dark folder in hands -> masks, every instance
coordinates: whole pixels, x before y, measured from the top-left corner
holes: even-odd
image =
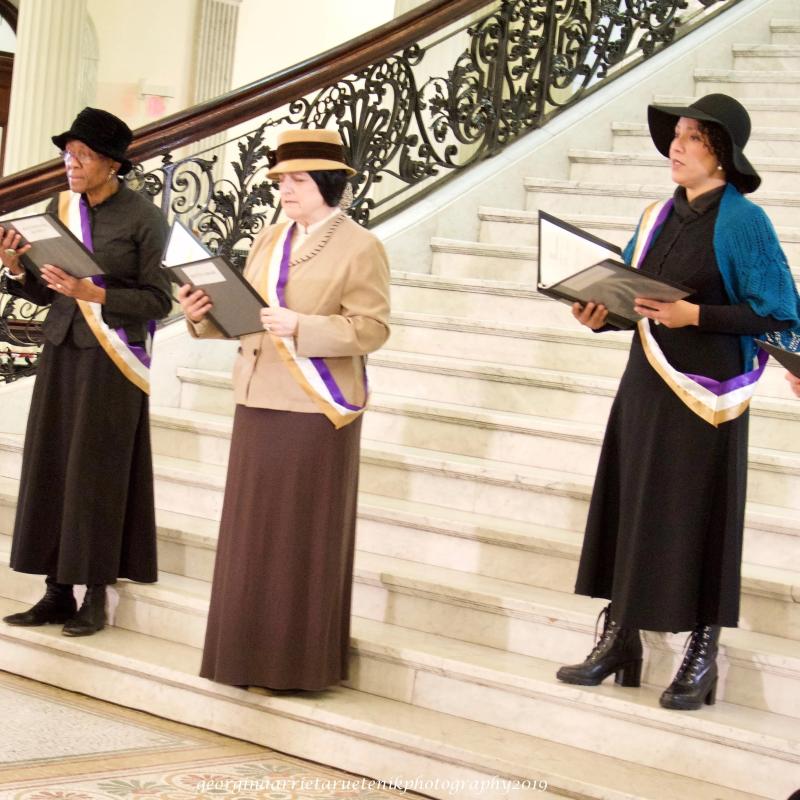
[[[22,256],[24,265],[33,268],[36,273],[40,273],[43,265],[48,264],[58,267],[75,278],[84,278],[104,273],[86,247],[58,217],[48,212],[0,222],[0,226],[7,230],[12,229],[19,233],[24,244],[31,244],[31,249]]]
[[[668,302],[679,300],[693,293],[692,289],[670,281],[645,274],[621,262],[621,248],[588,233],[545,212],[539,211],[539,253],[537,283],[537,292],[569,304],[594,302],[605,306],[608,310],[607,324],[620,329],[633,328],[641,317],[634,310],[634,298],[639,297]]]
[[[205,292],[213,304],[209,317],[227,338],[236,338],[249,333],[260,332],[264,330],[260,317],[260,310],[268,305],[257,292],[223,256],[214,256],[178,221],[174,221],[163,257],[163,264],[176,278],[179,283],[188,284]]]
[[[790,351],[767,342],[757,341],[756,344],[774,358],[793,375],[800,378],[800,352],[796,352]]]

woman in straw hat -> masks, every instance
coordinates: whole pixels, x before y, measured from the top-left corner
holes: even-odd
[[[13,231],[1,231],[3,265],[10,271],[9,293],[50,307],[43,329],[45,342],[37,368],[25,442],[11,557],[13,570],[47,576],[45,596],[29,610],[6,616],[5,623],[20,626],[64,624],[63,634],[74,636],[92,635],[106,625],[106,586],[121,577],[143,582],[156,581],[156,538],[148,408],[149,343],[156,319],[166,316],[171,307],[170,281],[160,265],[167,227],[165,218],[151,202],[119,181],[133,166],[125,155],[133,134],[125,123],[108,111],[88,107],[79,113],[67,132],[51,137],[63,156],[69,188],[50,207],[87,247],[105,274],[81,280],[69,274],[69,264],[45,265],[40,277],[24,268],[24,253],[29,249]],[[78,611],[72,584],[88,586]]]
[[[737,626],[747,469],[748,403],[767,358],[758,354],[754,340],[768,336],[773,342],[796,350],[800,342],[800,299],[777,236],[764,211],[743,196],[759,187],[760,177],[742,152],[750,132],[750,118],[740,103],[724,94],[711,94],[684,108],[649,106],[650,134],[658,150],[670,159],[672,179],[678,185],[672,198],[647,208],[624,254],[626,261],[642,271],[676,281],[695,289],[689,298],[671,304],[637,297],[635,311],[642,316],[610,415],[591,501],[575,592],[608,600],[602,637],[584,662],[559,669],[558,678],[568,683],[594,686],[613,673],[621,685],[639,686],[642,659],[639,629],[691,633],[686,654],[671,684],[660,697],[662,707],[693,710],[714,702],[717,679],[716,659],[720,626]],[[605,327],[606,308],[590,303],[572,308],[577,320],[595,331]]]
[[[382,346],[389,335],[389,267],[381,242],[347,216],[338,205],[353,170],[345,163],[343,143],[337,131],[301,130],[281,133],[268,176],[278,181],[282,207],[290,222],[269,227],[253,242],[244,275],[269,304],[262,312],[263,332],[242,336],[233,374],[236,409],[201,675],[222,683],[282,690],[320,690],[347,677],[350,605],[358,477],[361,416],[368,398],[364,356]],[[212,306],[203,291],[182,287],[178,294],[194,336],[219,336],[207,314]]]

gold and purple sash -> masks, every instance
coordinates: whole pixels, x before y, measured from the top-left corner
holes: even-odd
[[[150,393],[149,370],[151,361],[150,354],[150,346],[155,328],[153,320],[148,322],[145,346],[131,345],[123,328],[113,329],[108,326],[102,317],[102,307],[99,303],[80,300],[76,301],[89,327],[106,353],[126,378],[148,395]],[[59,217],[90,252],[93,252],[93,242],[87,201],[80,194],[65,190],[59,196]],[[105,279],[102,275],[85,278],[101,288],[106,289]]]
[[[365,410],[368,391],[366,368],[364,372],[364,387],[365,405],[351,404],[345,397],[324,359],[320,357],[304,357],[297,354],[293,336],[279,337],[272,335],[272,339],[281,358],[298,384],[337,429],[354,421]],[[251,282],[270,306],[285,307],[285,289],[289,276],[292,237],[297,223],[287,223],[278,234],[260,270],[251,276]]]
[[[638,321],[638,329],[644,352],[648,362],[680,400],[693,412],[710,424],[716,427],[741,415],[748,407],[769,357],[764,351],[758,351],[756,368],[728,380],[720,381],[704,376],[681,372],[670,365],[652,333],[651,320],[644,318]],[[671,212],[673,200],[658,201],[647,208],[641,220],[634,248],[631,265],[638,269],[648,252],[657,231]]]

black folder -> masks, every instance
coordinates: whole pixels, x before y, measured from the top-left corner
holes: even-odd
[[[208,315],[227,338],[237,338],[248,333],[263,332],[264,328],[260,318],[260,310],[268,305],[240,272],[221,256],[213,256],[180,221],[174,221],[163,259],[164,265],[179,283],[203,290],[211,300],[213,307]],[[173,263],[182,258],[193,258],[183,263]]]
[[[634,298],[640,297],[669,302],[682,299],[692,294],[694,290],[678,283],[646,274],[623,263],[619,258],[620,248],[540,210],[539,215],[539,256],[536,291],[568,304],[593,302],[604,305],[608,310],[607,324],[619,329],[631,329],[641,317],[634,310]],[[548,277],[559,276],[554,281],[548,281]]]
[[[793,375],[800,378],[800,352],[790,351],[770,343],[758,340],[756,343],[758,347],[765,351],[774,358]]]
[[[0,222],[0,226],[7,230],[12,229],[19,233],[24,244],[31,244],[31,249],[22,256],[23,265],[32,269],[38,275],[44,263],[56,266],[75,278],[84,278],[104,273],[86,247],[58,217],[50,213],[42,213]]]

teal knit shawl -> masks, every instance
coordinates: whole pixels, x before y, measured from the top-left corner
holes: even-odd
[[[780,320],[792,320],[793,327],[783,331],[771,332],[757,337],[789,350],[800,351],[800,298],[785,255],[781,247],[775,230],[763,209],[746,198],[730,183],[722,194],[714,231],[713,247],[725,290],[732,305],[747,302],[759,316],[771,316]],[[741,336],[744,370],[751,370],[757,349],[754,336]],[[639,227],[623,253],[624,261],[630,265]],[[654,232],[653,241],[660,232],[660,228]]]

